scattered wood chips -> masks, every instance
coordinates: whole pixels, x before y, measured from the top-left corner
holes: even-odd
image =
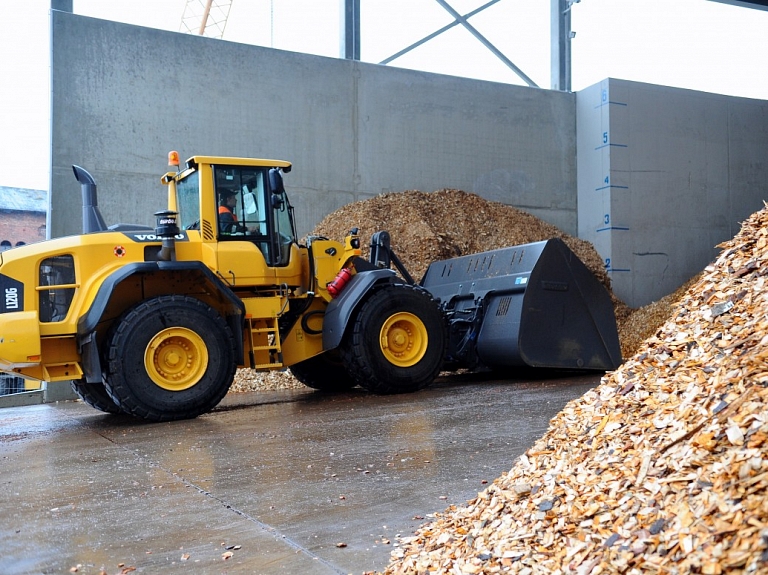
[[[385,573],[389,575],[507,573],[535,574],[662,573],[675,574],[768,573],[768,239],[768,207],[752,215],[734,239],[721,245],[723,252],[686,291],[665,323],[617,370],[605,375],[598,387],[568,404],[550,423],[549,431],[516,461],[514,467],[463,507],[451,506],[411,536],[402,538]]]
[[[240,393],[254,391],[269,391],[289,389],[308,389],[300,382],[288,371],[280,371],[258,372],[251,369],[237,369],[234,379],[229,391],[231,393]]]
[[[561,238],[607,288],[612,295],[624,358],[633,355],[640,343],[655,332],[668,316],[673,302],[682,294],[673,294],[645,308],[632,309],[613,295],[603,261],[591,243],[568,235],[555,226],[519,209],[484,199],[477,195],[451,189],[445,189],[432,192],[408,191],[383,194],[370,199],[346,205],[325,217],[311,234],[342,241],[352,227],[358,227],[363,241],[363,256],[367,258],[369,251],[368,241],[373,233],[380,230],[389,230],[393,249],[417,282],[433,261],[510,246],[544,240],[555,237]],[[277,375],[239,369],[231,392],[305,387],[288,372],[281,372]]]

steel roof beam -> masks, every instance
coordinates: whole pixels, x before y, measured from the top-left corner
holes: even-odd
[[[712,1],[727,4],[750,9],[767,10],[768,12],[768,0],[709,0]]]
[[[444,0],[434,0],[439,4],[454,18],[453,22],[439,29],[404,49],[381,61],[380,64],[387,64],[409,52],[446,31],[458,25],[462,25],[479,41],[490,51],[506,65],[512,70],[531,87],[540,87],[468,22],[469,18],[484,10],[500,1],[501,0],[491,0],[482,6],[462,16],[457,12]]]
[[[571,6],[581,0],[551,0],[551,90],[571,91],[571,41],[574,35],[571,29]]]
[[[466,19],[457,12],[444,0],[435,0],[439,4],[447,11],[479,41],[498,58],[512,70],[531,87],[540,87],[530,78],[518,67],[512,62],[489,41],[472,26]]]
[[[393,55],[379,62],[381,64],[387,64],[418,47],[448,30],[460,24],[458,20],[454,20],[454,21],[409,46]],[[484,5],[464,15],[464,18],[467,19],[484,10],[492,5],[497,3],[502,0],[491,0]]]
[[[340,10],[341,14],[341,40],[340,53],[342,59],[360,60],[361,56],[360,43],[360,0],[340,0],[341,4]]]

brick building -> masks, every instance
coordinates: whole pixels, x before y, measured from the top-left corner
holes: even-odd
[[[37,242],[46,239],[46,215],[48,207],[48,195],[46,191],[0,186],[0,251],[19,245]]]

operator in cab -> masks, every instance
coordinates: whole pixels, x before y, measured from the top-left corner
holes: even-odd
[[[231,234],[240,231],[237,217],[235,213],[235,208],[237,204],[237,191],[230,189],[225,189],[220,192],[219,198],[218,217],[220,233]]]

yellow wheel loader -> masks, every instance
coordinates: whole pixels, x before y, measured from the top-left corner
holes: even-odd
[[[192,418],[211,410],[226,395],[238,366],[261,371],[289,369],[301,382],[314,389],[338,392],[358,385],[374,393],[412,392],[430,384],[443,368],[490,368],[521,365],[574,369],[612,370],[621,362],[613,309],[606,290],[560,240],[551,240],[433,263],[420,283],[415,282],[390,247],[389,235],[384,230],[373,235],[369,260],[361,258],[360,240],[353,226],[343,243],[313,236],[300,245],[282,176],[292,168],[287,161],[193,155],[182,168],[175,151],[168,162],[176,168],[160,178],[168,190],[168,208],[156,214],[156,228],[130,224],[106,225],[98,209],[95,181],[84,168],[72,166],[83,193],[83,233],[11,249],[0,254],[0,371],[42,381],[69,381],[82,400],[104,412],[129,414],[152,421]]]

